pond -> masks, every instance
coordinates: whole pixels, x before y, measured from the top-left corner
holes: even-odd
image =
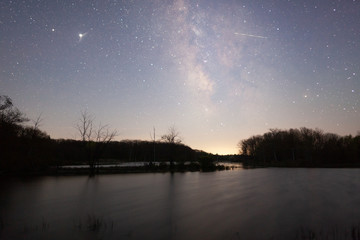
[[[211,172],[160,173],[103,175],[90,178],[85,176],[35,177],[22,179],[6,177],[0,178],[0,239],[300,239],[301,235],[313,230],[316,234],[337,234],[349,236],[351,227],[360,224],[360,169],[339,169],[265,168],[258,169]]]

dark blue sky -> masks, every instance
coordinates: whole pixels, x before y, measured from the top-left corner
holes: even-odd
[[[54,138],[76,138],[75,126],[81,111],[86,110],[94,115],[98,121],[117,129],[120,133],[117,139],[150,139],[149,133],[155,125],[159,138],[170,126],[175,125],[182,135],[184,143],[192,147],[215,153],[236,153],[238,141],[255,134],[262,134],[270,128],[296,128],[301,127],[318,128],[343,135],[348,134],[355,135],[360,128],[360,78],[360,1],[339,1],[322,0],[318,1],[188,1],[184,0],[166,1],[49,1],[1,1],[0,6],[0,94],[10,96],[18,108],[26,113],[29,118],[36,118],[40,113],[44,119],[42,128]]]

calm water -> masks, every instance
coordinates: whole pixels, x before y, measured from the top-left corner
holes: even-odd
[[[0,239],[271,239],[295,239],[301,228],[327,232],[333,229],[348,229],[351,225],[360,223],[360,169],[285,169],[269,168],[264,169],[227,171],[206,173],[143,174],[105,175],[90,178],[82,176],[44,177],[24,179],[0,178]],[[93,230],[87,228],[95,225]]]

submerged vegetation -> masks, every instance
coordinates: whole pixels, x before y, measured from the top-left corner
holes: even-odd
[[[99,237],[109,236],[113,236],[117,235],[117,237],[129,239],[137,235],[131,231],[125,232],[118,231],[119,225],[117,221],[110,218],[105,219],[101,216],[93,214],[89,214],[85,217],[82,217],[75,221],[63,227],[70,229],[74,229],[78,232],[74,232],[71,234],[83,233],[93,234]],[[342,228],[337,226],[333,226],[326,229],[316,229],[309,227],[300,227],[286,239],[305,240],[360,240],[360,224],[353,224]],[[41,223],[24,224],[22,228],[22,233],[37,233],[40,237],[42,233],[47,234],[52,230],[57,228],[56,224],[51,224],[42,217]],[[242,235],[241,232],[236,232],[232,235],[237,239],[242,239]],[[281,238],[270,236],[263,239],[281,239]],[[1,230],[8,230],[3,223]],[[62,231],[67,232],[67,229],[62,229]]]

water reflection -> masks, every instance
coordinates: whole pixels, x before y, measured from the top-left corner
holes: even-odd
[[[0,212],[3,224],[0,239],[62,239],[66,238],[75,239],[235,239],[294,239],[301,227],[324,231],[334,226],[343,229],[360,222],[360,192],[360,169],[256,169],[250,170],[201,173],[197,172],[185,173],[104,175],[91,178],[84,176],[46,177],[25,179],[1,178]]]

